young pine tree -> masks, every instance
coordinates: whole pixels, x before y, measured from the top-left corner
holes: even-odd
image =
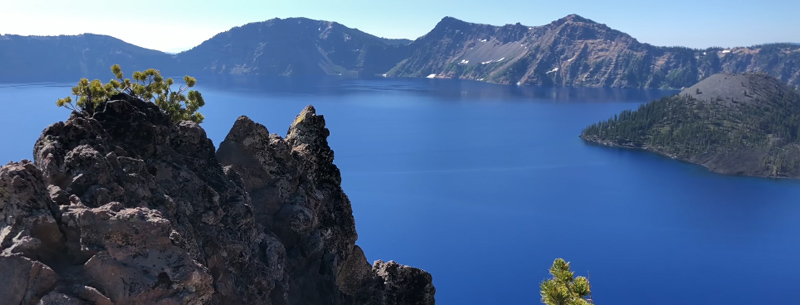
[[[553,279],[544,280],[540,285],[541,300],[544,304],[551,305],[585,305],[594,304],[591,298],[591,293],[590,284],[587,278],[582,276],[575,277],[574,274],[570,269],[569,263],[558,257],[554,262],[549,271]]]
[[[95,108],[115,95],[123,93],[147,102],[153,102],[163,111],[170,116],[173,121],[190,120],[201,124],[205,117],[197,111],[206,104],[200,92],[190,90],[196,83],[196,79],[189,76],[184,77],[185,86],[181,86],[177,91],[173,91],[171,87],[174,83],[172,78],[164,79],[158,70],[150,69],[143,71],[134,71],[132,80],[124,77],[120,66],[115,64],[110,68],[116,78],[105,84],[96,79],[91,81],[85,78],[80,80],[77,86],[72,88],[72,95],[76,97],[74,105],[71,96],[57,100],[57,106],[81,112],[94,112]]]

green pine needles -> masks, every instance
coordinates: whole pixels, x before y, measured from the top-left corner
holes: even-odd
[[[586,277],[581,276],[575,277],[573,272],[570,269],[569,263],[559,257],[554,262],[549,271],[553,278],[543,281],[540,285],[541,300],[544,304],[551,305],[585,305],[594,304],[591,295],[590,283]]]
[[[133,80],[124,77],[120,66],[115,64],[110,68],[116,78],[105,84],[96,79],[91,81],[85,78],[79,81],[78,85],[72,88],[72,94],[75,98],[74,104],[71,96],[57,100],[57,106],[80,112],[93,111],[100,103],[108,101],[116,94],[124,93],[147,102],[153,102],[175,122],[189,120],[198,123],[203,123],[204,117],[198,110],[206,104],[199,91],[190,90],[196,83],[196,79],[190,76],[184,76],[185,85],[181,86],[177,91],[173,91],[171,87],[174,83],[172,78],[163,78],[158,70],[150,68],[144,71],[137,71],[133,73]]]

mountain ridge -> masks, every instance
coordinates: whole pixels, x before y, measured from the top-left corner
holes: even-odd
[[[713,48],[702,50],[679,47],[658,47],[639,41],[627,34],[578,15],[572,14],[542,26],[526,27],[518,23],[499,26],[472,24],[447,18],[443,19],[432,31],[411,43],[418,46],[409,57],[390,71],[389,76],[456,78],[508,84],[527,84],[552,86],[625,87],[644,88],[676,88],[687,87],[712,74],[723,72],[768,72],[796,86],[800,83],[800,76],[793,63],[800,59],[800,48],[784,44],[774,44],[729,49]],[[437,57],[431,57],[430,53],[437,53]]]
[[[110,65],[119,64],[128,70],[142,70],[152,67],[162,67],[166,70],[171,70],[171,55],[155,50],[140,47],[111,36],[98,34],[86,33],[77,35],[39,36],[5,35],[0,36],[0,72],[0,81],[10,81],[17,82],[45,80],[74,80],[78,77],[83,77],[99,75],[102,70],[103,76],[108,75]]]
[[[765,72],[795,87],[800,86],[800,69],[795,63],[800,61],[800,46],[787,43],[765,44],[747,47],[694,49],[681,47],[662,47],[640,42],[628,34],[576,14],[571,14],[543,25],[528,26],[517,23],[500,26],[472,23],[448,16],[444,17],[426,34],[414,40],[391,39],[381,38],[336,22],[301,18],[273,19],[245,24],[217,34],[197,46],[177,54],[156,53],[142,56],[142,60],[168,73],[235,75],[339,75],[349,77],[411,77],[454,78],[506,84],[555,86],[645,88],[677,88],[688,87],[715,73]],[[68,68],[55,70],[55,74],[97,77],[107,75],[107,68],[103,64],[116,60],[139,69],[143,64],[134,63],[131,56],[117,56],[125,46],[107,46],[96,55],[99,59],[90,63],[77,52],[48,56],[68,63]],[[18,72],[24,77],[35,78],[38,72],[22,71],[25,67],[0,61],[0,69]],[[17,63],[30,62],[34,52],[16,51]],[[39,48],[55,53],[64,46],[49,44]],[[0,38],[0,52],[10,47],[4,47]]]
[[[297,18],[280,19],[276,18],[261,22],[249,23],[218,34],[193,48],[176,56],[179,65],[185,67],[189,73],[198,73],[260,75],[348,75],[377,74],[390,67],[393,63],[392,59],[402,55],[403,44],[395,41],[388,43],[386,39],[371,35],[356,29],[351,29],[336,22]],[[370,55],[376,52],[383,55],[379,58]]]

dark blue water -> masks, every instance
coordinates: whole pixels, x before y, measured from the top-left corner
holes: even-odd
[[[708,173],[702,168],[639,151],[614,149],[584,144],[578,137],[582,127],[671,92],[598,89],[546,89],[439,80],[200,80],[200,88],[209,104],[202,110],[208,119],[203,125],[214,142],[219,144],[238,115],[245,114],[282,136],[295,116],[306,104],[313,104],[327,120],[337,164],[342,169],[344,189],[352,201],[361,246],[370,260],[392,260],[426,269],[434,275],[438,304],[539,304],[538,283],[547,277],[547,270],[555,257],[568,259],[578,274],[590,273],[597,304],[793,304],[800,279],[800,187],[799,181],[732,177]],[[69,88],[59,84],[0,85],[1,160],[30,159],[33,141],[49,123],[66,118],[67,112],[54,106],[55,99],[67,95]]]

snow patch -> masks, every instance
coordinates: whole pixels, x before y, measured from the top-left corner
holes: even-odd
[[[484,65],[496,62],[500,62],[504,60],[506,58],[504,57],[502,58],[501,58],[497,60],[490,60],[482,62],[480,63],[483,65]]]

